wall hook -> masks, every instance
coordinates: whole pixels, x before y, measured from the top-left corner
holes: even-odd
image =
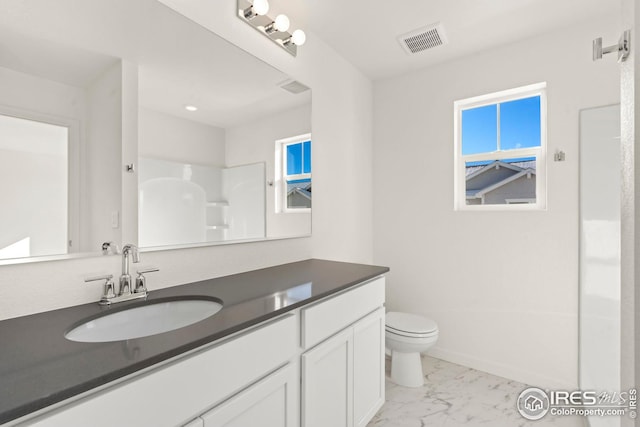
[[[631,30],[625,30],[622,34],[617,44],[603,48],[602,45],[602,38],[600,37],[593,40],[592,48],[593,50],[593,61],[601,59],[603,55],[609,53],[618,52],[618,62],[623,62],[626,60],[630,53]]]

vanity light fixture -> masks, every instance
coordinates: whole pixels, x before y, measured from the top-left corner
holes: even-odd
[[[191,105],[185,105],[184,107],[187,111],[194,112],[198,110],[199,109],[195,106]]]
[[[269,9],[268,0],[237,0],[238,17],[246,23],[280,46],[294,56],[297,56],[297,47],[303,45],[307,39],[304,31],[298,29],[289,34],[290,20],[286,15],[282,14],[277,15],[274,19],[266,15]]]
[[[270,24],[265,27],[265,31],[267,34],[271,34],[276,31],[285,32],[289,29],[290,25],[290,21],[288,17],[283,14],[279,14],[281,15],[276,16],[275,20]]]
[[[300,46],[304,44],[306,40],[306,35],[302,30],[296,29],[289,38],[283,41],[283,44],[287,45],[288,44],[294,44],[298,46]]]
[[[243,16],[247,19],[252,19],[258,16],[267,15],[269,8],[268,0],[253,0],[253,3],[251,4],[243,10]]]

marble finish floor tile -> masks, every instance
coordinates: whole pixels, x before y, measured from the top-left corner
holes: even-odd
[[[555,417],[548,414],[542,419],[537,421],[528,421],[519,414],[516,407],[516,401],[519,394],[527,385],[427,356],[422,356],[423,367],[426,378],[425,385],[419,388],[408,388],[399,386],[390,381],[389,376],[390,363],[387,358],[386,403],[366,427],[456,427],[460,426],[515,427],[581,427],[585,425],[582,417],[572,416]]]

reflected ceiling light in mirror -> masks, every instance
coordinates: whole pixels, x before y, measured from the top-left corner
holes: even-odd
[[[198,110],[198,107],[191,105],[185,105],[184,107],[187,111],[194,112]]]
[[[268,0],[237,0],[238,10],[237,16],[249,25],[280,46],[294,56],[297,56],[297,47],[302,45],[306,40],[306,36],[304,32],[298,29],[289,34],[290,20],[286,15],[282,14],[277,15],[274,19],[266,15],[269,9]]]

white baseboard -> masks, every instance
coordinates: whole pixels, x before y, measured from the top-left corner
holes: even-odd
[[[467,354],[451,351],[437,347],[434,347],[426,352],[425,354],[436,358],[468,367],[494,375],[544,389],[551,389],[572,390],[577,389],[577,384],[570,384],[542,374],[513,366],[501,364],[486,360],[479,359]]]

